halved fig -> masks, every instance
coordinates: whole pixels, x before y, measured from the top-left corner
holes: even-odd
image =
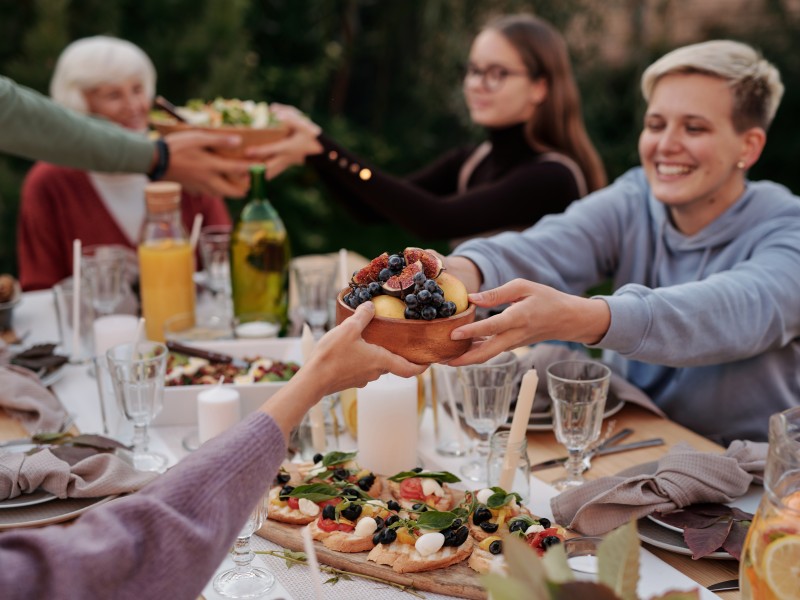
[[[352,283],[362,286],[366,286],[372,282],[380,282],[379,277],[378,277],[381,270],[388,267],[388,260],[389,256],[387,252],[385,252],[372,260],[369,264],[352,275]]]
[[[407,247],[403,253],[408,265],[419,260],[422,264],[425,276],[429,279],[434,279],[439,276],[443,269],[443,265],[441,259],[433,253],[417,247]]]
[[[421,260],[416,262],[408,263],[404,269],[398,274],[391,277],[381,285],[385,294],[397,297],[403,297],[414,288],[414,275],[419,272],[423,272],[423,266]]]

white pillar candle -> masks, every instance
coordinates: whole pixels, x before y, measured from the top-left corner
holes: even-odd
[[[402,378],[391,374],[387,374],[357,390],[358,453],[358,461],[361,466],[379,474],[392,475],[400,471],[409,470],[417,466],[418,423],[417,408],[417,378]]]
[[[235,327],[235,334],[237,338],[269,338],[276,337],[279,331],[279,324],[263,321],[252,321],[239,324]]]
[[[93,323],[94,347],[96,356],[103,356],[107,350],[113,346],[124,343],[130,343],[135,340],[137,328],[139,320],[136,316],[125,314],[117,314],[99,317]]]
[[[233,388],[216,385],[199,393],[197,398],[198,404],[198,437],[201,444],[230,428],[241,420],[240,394]]]

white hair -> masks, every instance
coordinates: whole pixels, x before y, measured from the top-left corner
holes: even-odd
[[[143,85],[148,99],[152,101],[155,93],[156,71],[151,61],[144,51],[131,42],[108,36],[95,36],[77,40],[66,47],[59,57],[50,84],[50,94],[54,101],[73,110],[84,113],[89,112],[84,92],[103,84],[113,84],[120,83],[132,77],[138,77]]]
[[[735,127],[740,131],[755,126],[767,129],[774,117],[780,103],[784,89],[778,70],[749,45],[731,40],[715,40],[681,47],[663,56],[646,69],[641,80],[641,86],[644,97],[648,101],[657,82],[666,75],[677,73],[701,73],[726,80],[733,93],[734,103],[732,119]]]

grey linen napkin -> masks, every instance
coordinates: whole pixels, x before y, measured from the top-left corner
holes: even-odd
[[[8,365],[0,367],[0,408],[5,409],[8,414],[20,421],[30,434],[59,431],[68,416],[57,397],[40,383],[39,379],[30,370]]]
[[[769,444],[735,440],[723,455],[696,451],[686,443],[678,444],[659,460],[654,473],[627,477],[622,475],[601,478],[565,492],[551,499],[551,508],[557,522],[586,535],[601,535],[634,518],[638,519],[655,511],[668,512],[696,503],[723,503],[732,501],[746,493],[751,482],[762,480]]]
[[[12,498],[41,488],[61,498],[83,498],[98,497],[135,491],[142,487],[158,475],[154,473],[137,471],[128,463],[116,455],[109,453],[96,454],[83,459],[72,465],[58,458],[45,448],[32,454],[20,453],[10,453],[0,454],[0,501]]]
[[[547,367],[552,363],[564,360],[592,360],[585,352],[572,350],[564,345],[548,343],[541,343],[534,346],[519,358],[520,363],[519,380],[530,369],[535,367],[540,375],[532,411],[536,413],[543,413],[550,410],[551,400],[548,393],[546,371]],[[621,376],[612,372],[610,384],[609,395],[614,395],[621,400],[638,405],[662,417],[666,416],[660,408],[654,404],[646,394]]]

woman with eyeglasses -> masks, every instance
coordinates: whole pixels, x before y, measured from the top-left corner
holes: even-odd
[[[291,165],[306,163],[312,166],[340,201],[362,219],[389,220],[424,238],[451,239],[527,227],[547,214],[561,212],[574,200],[605,185],[606,179],[602,163],[587,135],[581,115],[578,90],[573,77],[565,41],[552,25],[530,15],[503,16],[489,23],[473,41],[463,87],[472,122],[487,128],[488,140],[476,147],[453,150],[415,174],[402,179],[384,173],[339,146],[294,107],[273,105],[281,119],[294,129],[286,140],[251,149],[251,157],[265,161],[269,177],[274,177]]]

